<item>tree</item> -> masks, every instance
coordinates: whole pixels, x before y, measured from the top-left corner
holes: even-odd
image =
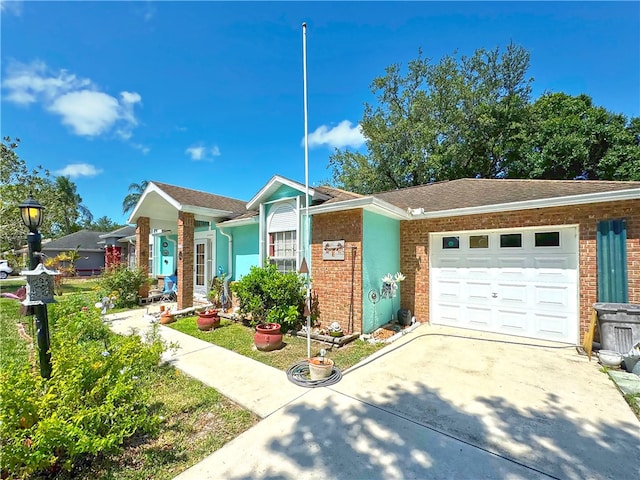
[[[640,119],[612,113],[594,105],[588,95],[545,94],[532,104],[530,98],[533,79],[527,76],[530,59],[529,52],[511,43],[504,51],[479,49],[471,56],[447,55],[434,65],[420,51],[417,58],[409,62],[405,74],[397,63],[386,68],[384,75],[373,80],[370,88],[378,100],[375,105],[366,103],[360,124],[366,139],[366,152],[336,149],[329,159],[333,185],[364,194],[424,184],[435,181],[474,177],[495,178],[530,178],[569,179],[578,178],[624,180],[640,179]]]
[[[385,75],[374,79],[370,88],[379,101],[376,107],[366,103],[361,125],[367,142],[367,154],[336,150],[330,158],[334,183],[361,193],[418,185],[438,180],[480,175],[487,177],[499,177],[512,159],[525,120],[531,80],[526,78],[530,55],[521,47],[510,44],[501,55],[498,48],[491,51],[479,49],[470,57],[445,56],[439,63],[433,64],[419,52],[418,58],[409,62],[406,75],[402,75],[399,65],[390,65],[385,71]]]
[[[139,184],[133,183],[129,185],[128,190],[128,195],[124,199],[122,205],[123,211],[123,215],[133,210],[138,202],[142,194],[147,187],[149,182],[146,180],[142,180]]]
[[[43,223],[39,229],[43,237],[55,237],[80,228],[78,221],[91,221],[91,213],[81,203],[81,199],[76,190],[76,185],[65,177],[57,177],[65,179],[52,181],[49,171],[40,166],[29,169],[26,162],[18,156],[16,152],[21,140],[4,137],[1,146],[0,181],[0,247],[3,251],[17,249],[24,245],[27,231],[21,222],[18,205],[30,196],[36,199],[45,208]],[[73,204],[77,201],[74,211]]]
[[[59,176],[55,178],[55,186],[57,193],[57,198],[64,226],[64,231],[66,235],[78,230],[82,227],[79,225],[87,225],[91,224],[93,217],[88,208],[82,204],[82,198],[77,192],[77,188],[74,182],[72,182],[68,176]]]
[[[611,113],[602,107],[594,106],[591,98],[587,95],[572,96],[562,93],[550,93],[542,95],[532,106],[526,145],[521,161],[513,165],[508,175],[527,178],[566,179],[577,178],[614,180],[640,180],[640,149],[639,145],[640,119],[636,118],[628,122],[624,115]]]
[[[16,151],[20,143],[20,138],[13,139],[9,137],[4,137],[1,146],[0,177],[0,247],[2,251],[16,249],[24,244],[27,232],[21,220],[18,205],[31,195],[45,205],[44,199],[50,198],[53,191],[48,171],[39,166],[29,171],[25,161],[18,156]],[[45,234],[51,231],[51,217],[46,215],[40,230]]]
[[[116,223],[113,220],[106,216],[102,216],[97,219],[87,226],[87,229],[94,231],[110,232],[115,230],[124,226]]]

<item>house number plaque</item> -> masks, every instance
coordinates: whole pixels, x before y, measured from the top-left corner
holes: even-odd
[[[333,241],[323,241],[322,252],[322,256],[323,260],[344,260],[345,244],[345,240],[337,240]]]

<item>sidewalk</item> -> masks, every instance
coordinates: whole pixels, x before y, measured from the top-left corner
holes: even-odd
[[[226,397],[264,419],[280,408],[308,392],[308,389],[295,385],[288,380],[285,372],[199,339],[167,327],[160,326],[160,334],[165,341],[179,345],[176,351],[165,352],[163,360],[172,364],[178,369],[215,389]],[[152,326],[145,316],[145,310],[136,310],[109,315],[105,317],[113,331],[123,334],[129,334],[134,330],[141,334]]]
[[[433,478],[505,478],[516,479],[549,478],[541,472],[429,427],[382,405],[371,403],[348,392],[352,377],[348,373],[340,383],[331,387],[307,389],[289,382],[284,372],[161,325],[160,333],[166,341],[181,344],[176,352],[166,354],[164,358],[186,373],[214,388],[227,397],[263,418],[259,423],[178,476],[175,480],[238,479],[321,479],[344,478],[354,479]],[[416,338],[412,332],[350,370],[359,372],[352,380],[367,376],[370,383],[383,390],[387,388],[383,377],[378,378],[376,372],[385,354]],[[114,331],[125,334],[133,332],[142,333],[151,326],[143,310],[108,315],[106,319]]]

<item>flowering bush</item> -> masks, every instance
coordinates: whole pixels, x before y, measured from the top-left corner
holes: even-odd
[[[164,347],[157,334],[143,342],[138,336],[119,336],[114,334],[101,322],[98,311],[87,304],[81,295],[70,295],[50,308],[55,325],[52,329],[51,344],[52,374],[49,380],[42,379],[36,372],[35,365],[18,364],[10,359],[0,365],[0,435],[2,450],[1,477],[24,478],[34,474],[54,474],[60,470],[70,470],[83,455],[116,451],[124,439],[138,432],[153,432],[161,421],[149,408],[150,391],[145,381],[157,365]]]
[[[117,264],[104,270],[99,283],[99,299],[106,297],[115,297],[115,308],[125,308],[137,305],[138,299],[138,292],[141,286],[150,281],[144,270],[137,268],[132,270],[123,264]]]

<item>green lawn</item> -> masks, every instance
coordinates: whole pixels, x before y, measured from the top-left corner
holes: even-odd
[[[233,403],[214,390],[168,366],[159,367],[150,380],[155,402],[150,407],[158,412],[164,418],[159,434],[153,437],[138,436],[128,439],[121,452],[106,456],[89,457],[71,473],[56,473],[56,479],[86,478],[107,479],[170,479],[200,461],[208,455],[255,424],[259,420],[255,415]],[[18,316],[19,303],[14,300],[0,299],[0,368],[10,361],[27,362],[29,354],[29,343],[18,334],[18,325],[23,325],[26,333],[32,335],[30,318]],[[78,282],[72,281],[70,291],[90,291],[96,282],[86,281]],[[2,282],[2,291],[15,291],[22,283],[18,281],[6,280]]]
[[[196,317],[184,317],[167,326],[182,332],[230,350],[266,364],[285,371],[294,364],[307,358],[307,340],[303,338],[284,335],[283,340],[285,345],[281,349],[269,352],[263,352],[254,348],[253,338],[254,330],[240,323],[225,319],[221,319],[221,327],[205,332],[198,330],[196,323]],[[357,340],[339,348],[313,341],[311,343],[311,356],[317,356],[323,347],[327,352],[326,356],[334,361],[337,367],[344,370],[352,366],[381,348],[384,344],[372,344],[359,340]]]

